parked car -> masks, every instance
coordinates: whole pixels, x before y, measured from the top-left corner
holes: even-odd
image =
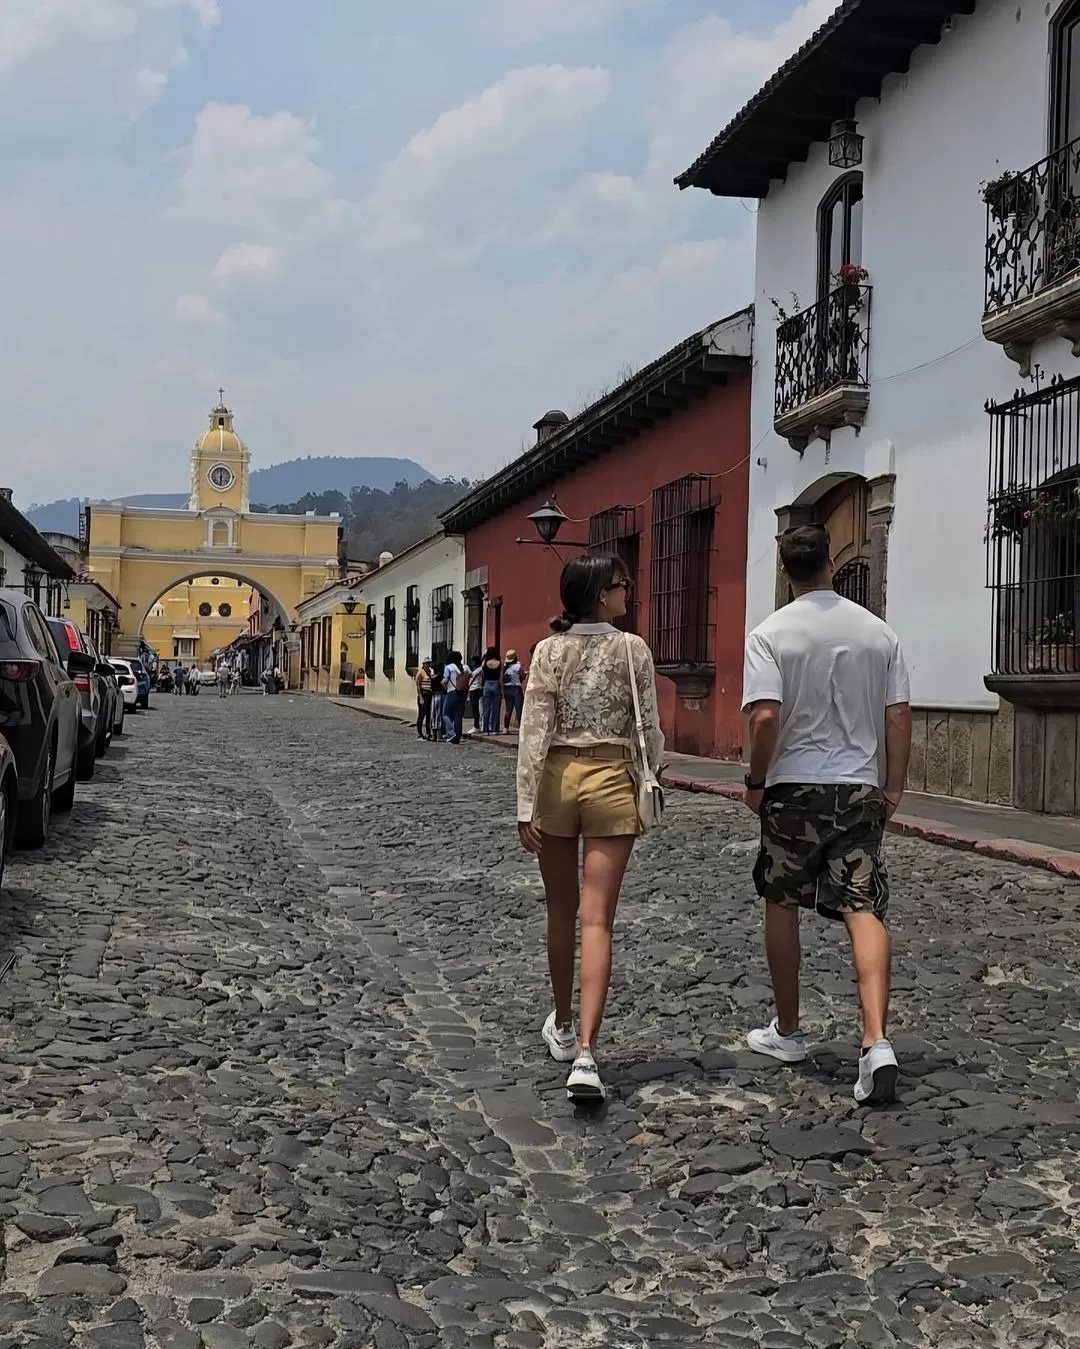
[[[135,705],[143,710],[148,710],[152,681],[151,674],[142,660],[138,658],[132,658],[128,663],[134,673],[138,690],[138,697]]]
[[[104,719],[106,725],[111,725],[110,693],[107,684],[98,671],[100,663],[88,637],[76,624],[66,619],[49,618],[47,622],[62,660],[66,660],[75,652],[88,656],[91,662],[90,668],[74,675],[75,686],[79,694],[81,710],[77,772],[78,780],[87,781],[93,777],[98,753],[100,720]]]
[[[98,668],[101,675],[110,686],[110,700],[112,712],[111,729],[108,736],[108,742],[103,746],[101,742],[104,735],[104,728],[99,728],[99,754],[107,752],[113,736],[124,735],[126,710],[126,704],[119,686],[119,680],[117,672],[108,659],[101,659]]]
[[[0,590],[0,730],[14,753],[18,777],[17,839],[27,847],[41,847],[47,839],[52,811],[69,811],[74,803],[81,715],[80,698],[73,677],[90,674],[93,659],[79,650],[62,659],[47,623],[37,606],[19,590]]]
[[[139,681],[131,661],[125,659],[109,657],[109,663],[116,673],[118,686],[122,701],[126,709],[134,712],[139,705],[140,695]]]
[[[200,685],[213,685],[217,683],[217,673],[212,669],[204,669],[198,672],[199,681]]]
[[[0,734],[0,889],[2,889],[4,871],[8,857],[14,842],[18,807],[18,774],[14,753],[4,736]]]

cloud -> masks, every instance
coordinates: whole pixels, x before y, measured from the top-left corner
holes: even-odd
[[[267,245],[247,243],[236,243],[229,246],[219,258],[212,272],[213,279],[224,280],[239,276],[262,275],[272,270],[279,256],[278,249]]]
[[[127,42],[169,10],[193,13],[202,29],[209,29],[221,20],[219,0],[3,0],[0,10],[0,75],[8,73],[20,64],[56,49],[93,45],[108,46]]]
[[[214,306],[206,297],[196,294],[184,294],[178,298],[175,308],[178,318],[186,322],[216,324],[224,324],[228,321],[226,315]]]
[[[614,19],[636,9],[665,4],[668,0],[487,0],[487,21],[516,43],[532,42],[551,35],[581,32],[602,28]]]

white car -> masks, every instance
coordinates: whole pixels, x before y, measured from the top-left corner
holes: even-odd
[[[130,662],[122,659],[109,657],[109,663],[116,672],[125,710],[135,711],[137,705],[138,695],[137,680]]]
[[[199,679],[200,685],[205,686],[216,684],[217,678],[215,671],[208,669],[199,670]]]

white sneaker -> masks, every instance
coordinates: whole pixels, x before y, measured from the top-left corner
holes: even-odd
[[[559,1027],[556,1022],[556,1014],[553,1010],[544,1023],[542,1033],[552,1058],[559,1062],[573,1062],[577,1056],[577,1026],[572,1022],[566,1027]]]
[[[757,1053],[766,1055],[786,1064],[794,1064],[804,1061],[807,1056],[804,1033],[800,1030],[790,1035],[783,1035],[779,1032],[777,1020],[775,1017],[768,1027],[751,1030],[746,1038],[750,1048]]]
[[[567,1095],[570,1100],[581,1103],[596,1103],[604,1100],[606,1093],[605,1088],[600,1078],[591,1050],[584,1047],[575,1060],[567,1081]]]
[[[859,1077],[854,1088],[854,1097],[859,1104],[888,1105],[895,1101],[898,1072],[897,1058],[889,1041],[884,1039],[878,1041],[861,1055],[859,1065]]]

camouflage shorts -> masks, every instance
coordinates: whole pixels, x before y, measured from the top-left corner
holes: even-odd
[[[784,784],[766,789],[762,811],[761,845],[753,873],[757,893],[768,902],[787,907],[815,908],[826,917],[842,918],[844,914],[870,912],[885,920],[889,896],[887,875],[879,854],[884,831],[884,796],[877,788],[857,784],[815,785]]]

